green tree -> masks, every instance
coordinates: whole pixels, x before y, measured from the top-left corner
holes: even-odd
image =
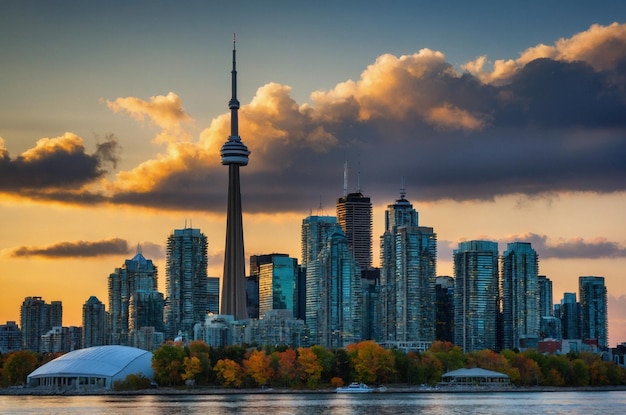
[[[585,361],[578,358],[573,360],[572,365],[572,377],[571,386],[588,386],[590,381],[589,367]]]
[[[27,350],[23,350],[8,354],[4,362],[3,371],[2,382],[4,386],[12,386],[25,384],[28,375],[38,367],[38,356],[33,352]]]
[[[426,351],[421,357],[421,364],[423,368],[424,377],[422,382],[429,385],[434,385],[440,380],[443,373],[443,366],[435,354],[430,351]]]
[[[180,343],[168,342],[153,352],[152,365],[156,382],[160,385],[176,386],[183,384],[183,375],[185,372],[184,361],[185,357],[185,351]]]

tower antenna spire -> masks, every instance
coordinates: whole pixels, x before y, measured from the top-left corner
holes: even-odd
[[[345,159],[344,162],[343,182],[343,193],[344,197],[346,197],[348,193],[348,166],[347,159]]]
[[[401,176],[401,184],[400,193],[401,199],[404,199],[406,195],[404,179],[404,176]]]

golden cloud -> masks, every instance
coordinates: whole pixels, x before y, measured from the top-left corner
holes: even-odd
[[[479,78],[485,83],[496,85],[502,85],[508,83],[512,75],[516,73],[525,65],[533,60],[540,58],[547,58],[569,62],[578,61],[584,61],[598,71],[602,70],[613,71],[617,69],[620,61],[624,59],[626,47],[626,24],[614,23],[608,26],[594,24],[587,30],[571,37],[558,39],[553,46],[542,44],[531,47],[522,52],[517,60],[496,60],[491,71],[486,67],[487,61],[485,55],[463,65],[462,68]]]
[[[29,162],[43,159],[47,156],[56,153],[72,153],[83,152],[84,148],[83,139],[72,133],[66,132],[64,135],[53,138],[45,138],[39,139],[34,147],[25,151],[21,154],[21,158],[25,161]]]

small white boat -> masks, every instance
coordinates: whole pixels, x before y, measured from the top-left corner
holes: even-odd
[[[374,389],[370,387],[363,383],[353,382],[349,385],[344,387],[340,387],[336,388],[336,392],[339,393],[370,393],[374,391]]]

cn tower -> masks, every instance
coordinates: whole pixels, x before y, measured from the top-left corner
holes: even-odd
[[[247,165],[250,152],[242,142],[238,134],[238,112],[240,105],[237,99],[236,42],[233,37],[232,86],[232,97],[228,104],[231,112],[231,134],[221,149],[221,162],[229,168],[227,219],[222,295],[220,313],[234,316],[237,321],[248,317],[247,312],[245,286],[245,265],[241,199],[239,167]]]

